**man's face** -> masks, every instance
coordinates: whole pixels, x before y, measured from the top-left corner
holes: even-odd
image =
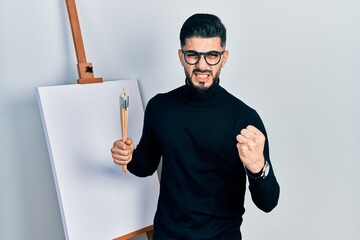
[[[178,53],[181,63],[184,68],[186,76],[194,87],[201,92],[205,92],[216,82],[219,77],[222,67],[224,67],[228,56],[228,51],[225,51],[221,58],[219,63],[212,66],[207,63],[204,56],[201,56],[199,61],[195,65],[191,65],[186,62],[184,56],[181,49],[179,49]],[[213,51],[222,52],[225,50],[221,46],[221,40],[219,37],[209,38],[191,37],[193,38],[187,38],[183,47],[183,50],[186,51],[192,50],[198,52],[206,52]]]

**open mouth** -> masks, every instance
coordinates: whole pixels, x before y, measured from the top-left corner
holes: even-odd
[[[201,73],[197,72],[199,73],[195,73],[195,76],[199,79],[206,79],[211,76],[210,75],[209,73]]]
[[[196,79],[200,82],[204,82],[208,81],[211,76],[211,72],[207,71],[203,71],[195,70],[193,73]]]

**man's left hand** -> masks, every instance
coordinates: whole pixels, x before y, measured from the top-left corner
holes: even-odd
[[[247,169],[253,173],[259,173],[264,166],[265,162],[263,153],[264,149],[265,141],[265,137],[263,133],[255,127],[250,125],[245,128],[241,130],[240,134],[236,136],[237,143],[237,147],[240,159]]]

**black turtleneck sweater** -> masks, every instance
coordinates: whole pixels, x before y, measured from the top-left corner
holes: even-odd
[[[154,220],[154,240],[182,239],[186,240],[233,239],[241,239],[240,228],[244,211],[244,200],[246,185],[246,172],[238,154],[236,146],[236,136],[244,128],[249,125],[253,125],[266,135],[264,126],[257,112],[216,84],[207,94],[197,94],[188,84],[164,94],[158,94],[148,102],[145,112],[143,132],[140,141],[133,154],[133,158],[128,167],[129,171],[135,175],[142,177],[150,176],[155,172],[162,156],[162,167],[160,185],[160,192],[156,214]],[[257,207],[266,212],[271,211],[277,204],[279,196],[279,187],[271,167],[268,175],[265,179],[249,177],[249,187],[253,201]],[[270,164],[268,144],[266,139],[264,154],[265,158]]]

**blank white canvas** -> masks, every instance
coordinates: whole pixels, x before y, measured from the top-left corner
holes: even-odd
[[[112,239],[142,228],[152,224],[159,192],[159,184],[157,174],[144,178],[139,178],[129,173],[123,173],[121,167],[113,163],[110,150],[114,141],[121,138],[121,132],[119,102],[119,95],[125,87],[130,96],[128,134],[137,144],[141,136],[144,112],[138,86],[136,80],[119,80],[93,84],[79,84],[43,87],[37,88],[37,95],[52,166],[66,238],[71,240],[88,239]]]

